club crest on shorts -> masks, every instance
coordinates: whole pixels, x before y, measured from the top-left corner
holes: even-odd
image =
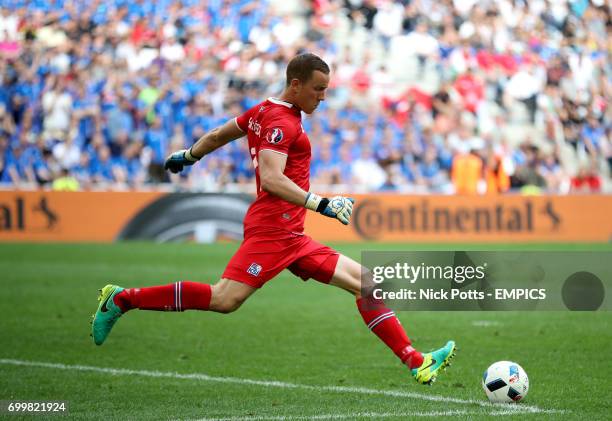
[[[256,263],[251,263],[251,264],[247,270],[247,274],[248,273],[254,276],[258,276],[260,273],[262,269],[262,266]]]
[[[279,128],[273,128],[267,135],[267,140],[268,142],[273,144],[277,144],[281,142],[283,138],[283,131]]]

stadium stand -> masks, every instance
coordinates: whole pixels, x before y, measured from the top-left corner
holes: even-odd
[[[252,164],[243,142],[236,142],[175,178],[162,170],[163,160],[171,150],[187,146],[209,129],[282,89],[284,64],[298,51],[311,51],[323,57],[333,68],[328,99],[322,108],[303,122],[313,141],[313,181],[332,190],[346,190],[342,180],[354,191],[395,191],[419,193],[592,192],[610,191],[612,167],[611,70],[608,58],[610,11],[604,1],[417,0],[409,1],[369,0],[262,1],[188,0],[129,1],[3,0],[0,18],[0,185],[10,188],[40,186],[64,190],[151,188],[236,191],[252,189]]]

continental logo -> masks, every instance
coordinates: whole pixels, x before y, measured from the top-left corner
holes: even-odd
[[[0,235],[4,232],[41,232],[54,230],[59,222],[59,218],[56,212],[50,204],[46,196],[33,197],[33,195],[29,195],[25,197],[17,195],[9,201],[0,202]]]
[[[547,226],[550,231],[558,230],[562,220],[560,215],[550,200],[536,207],[532,201],[527,199],[514,205],[494,202],[486,206],[460,207],[432,206],[427,199],[413,202],[403,206],[392,206],[375,199],[366,199],[356,204],[352,221],[353,227],[362,238],[370,240],[376,239],[387,234],[400,233],[459,233],[474,234],[497,233],[524,233],[535,232],[536,226],[540,229]]]

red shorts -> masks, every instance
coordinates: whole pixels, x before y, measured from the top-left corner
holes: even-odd
[[[247,236],[228,264],[222,276],[224,278],[244,283],[258,289],[285,269],[289,269],[292,273],[305,281],[311,278],[324,283],[329,283],[334,273],[339,256],[338,252],[317,242],[307,235],[302,235],[276,230],[272,233],[268,232]]]

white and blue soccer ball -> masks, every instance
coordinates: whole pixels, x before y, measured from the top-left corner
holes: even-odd
[[[484,373],[482,381],[483,388],[489,400],[494,403],[502,403],[517,402],[523,399],[527,395],[529,388],[529,380],[527,375],[523,368],[515,362],[505,361],[499,361],[492,364]]]

